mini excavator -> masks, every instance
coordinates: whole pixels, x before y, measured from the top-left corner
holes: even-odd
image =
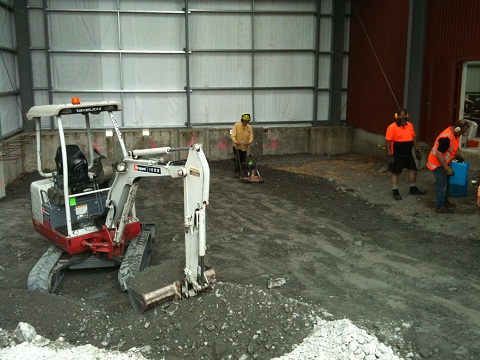
[[[71,104],[33,106],[27,113],[27,120],[35,120],[38,172],[43,178],[32,183],[30,187],[33,225],[36,231],[52,243],[30,272],[28,279],[28,289],[54,293],[67,269],[83,269],[119,266],[118,279],[121,289],[127,291],[134,309],[141,312],[168,299],[178,299],[193,296],[212,286],[216,276],[214,268],[205,267],[206,234],[205,219],[209,196],[210,171],[206,157],[200,144],[180,148],[162,147],[127,151],[123,137],[113,112],[123,110],[120,102],[108,101],[81,103],[78,98],[72,98]],[[132,279],[138,278],[149,265],[155,233],[155,224],[142,224],[136,216],[135,199],[140,180],[146,177],[183,178],[184,194],[185,265],[183,279],[166,286],[159,284],[158,289],[144,293],[139,293],[129,285]],[[113,164],[93,146],[90,124],[90,115],[100,115],[110,117],[122,154],[122,159]],[[41,121],[42,117],[52,117],[56,122],[60,144],[55,153],[55,171],[43,172],[41,153]],[[73,120],[84,118],[89,156],[88,160],[77,144],[67,144],[62,119],[72,115]],[[165,161],[162,156],[176,151],[188,151],[188,158],[182,161]]]

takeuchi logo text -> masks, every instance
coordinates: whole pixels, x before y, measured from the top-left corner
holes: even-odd
[[[100,107],[92,107],[88,108],[78,108],[77,107],[76,112],[84,113],[82,112],[95,112],[100,111],[103,109]]]

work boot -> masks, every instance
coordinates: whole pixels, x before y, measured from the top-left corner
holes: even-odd
[[[427,191],[421,190],[416,186],[411,186],[410,189],[410,195],[425,195]]]
[[[393,196],[393,198],[396,200],[401,200],[402,198],[398,190],[399,189],[394,189],[392,190]]]
[[[455,212],[450,208],[444,207],[442,208],[436,208],[436,212],[439,213],[451,213]]]

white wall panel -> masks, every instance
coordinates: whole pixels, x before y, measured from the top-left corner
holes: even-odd
[[[314,105],[318,100],[318,120],[328,119],[331,63],[333,0],[300,0],[296,1],[278,0],[159,0],[47,0],[48,9],[29,9],[31,47],[38,50],[32,51],[33,78],[35,101],[49,101],[68,102],[73,95],[79,95],[83,101],[118,100],[123,102],[125,110],[122,116],[122,127],[184,127],[187,122],[191,125],[233,122],[245,111],[251,112],[257,121],[312,121]],[[316,4],[320,4],[319,61],[318,76],[315,80]],[[30,6],[43,7],[43,0],[28,0]],[[48,17],[48,40],[44,36],[44,14]],[[52,79],[50,85],[47,76],[47,63],[51,64]],[[185,91],[188,85],[194,89],[188,97]],[[344,57],[344,70],[348,64],[348,56]],[[183,10],[186,4],[191,12],[185,14]],[[317,85],[321,91],[317,94],[312,89]],[[184,52],[187,45],[187,29],[189,53]],[[99,124],[110,125],[101,118]],[[346,74],[341,84],[346,87]],[[297,89],[278,89],[292,86]]]
[[[143,54],[128,54],[123,56],[122,64],[124,76],[123,88],[126,90],[156,90],[160,89],[169,90],[184,90],[186,83],[186,65],[183,56],[177,55]]]
[[[0,92],[13,91],[17,90],[20,85],[18,80],[16,56],[14,53],[3,52],[1,55],[0,70]]]
[[[5,8],[0,6],[0,24],[1,28],[0,37],[0,46],[12,49],[15,47],[16,41],[14,27],[14,22],[13,18],[12,13]]]
[[[330,115],[329,108],[330,96],[329,92],[325,91],[323,91],[318,93],[318,106],[317,119],[320,121],[328,121],[329,119],[329,113]]]
[[[252,103],[252,96],[250,91],[214,91],[210,92],[202,91],[194,91],[191,95],[191,103],[192,111],[191,115],[193,123],[200,123],[231,122],[232,124],[238,121],[242,113],[247,112],[252,113],[253,106]]]
[[[107,13],[73,13],[55,12],[49,14],[50,45],[52,50],[67,50],[71,49],[84,50],[117,50],[119,45],[117,18],[115,14]]]
[[[27,5],[30,6],[36,6],[41,7],[43,4],[43,0],[27,0]]]
[[[263,121],[278,122],[278,123],[290,121],[311,121],[313,116],[312,112],[313,106],[313,90],[276,90],[274,91],[255,91],[255,116]]]
[[[33,96],[34,104],[48,104],[50,103],[48,90],[36,90],[33,92]],[[48,118],[42,118],[41,123],[41,127],[46,129],[50,128],[50,119]]]
[[[160,128],[165,127],[184,127],[187,121],[186,100],[185,94],[179,93],[173,93],[169,94],[125,94],[123,103],[124,107],[123,114],[123,120],[124,126],[137,128],[148,127]]]
[[[36,69],[35,70],[32,75],[33,86],[36,88],[42,87],[43,88],[48,88],[48,83],[47,60],[46,51],[42,50],[35,50],[37,51],[32,51],[31,56],[32,69]]]
[[[17,96],[2,96],[0,99],[0,123],[1,135],[5,135],[16,131],[22,128],[22,115],[20,110]]]
[[[254,7],[255,5],[255,10],[268,11],[315,11],[315,1],[305,0],[298,0],[294,1],[288,0],[255,0]]]
[[[17,44],[15,29],[14,13],[12,9],[5,6],[5,4],[12,6],[12,2],[6,1],[0,8],[0,47],[3,47],[0,50],[0,93],[5,93],[0,95],[0,141],[7,135],[16,132],[22,128],[22,116],[20,108],[20,96],[12,93],[18,92],[20,88],[18,68],[18,56],[15,49]]]
[[[321,18],[320,23],[319,49],[319,50],[323,52],[327,52],[331,51],[332,29],[332,20],[329,18]]]
[[[209,49],[252,49],[252,16],[249,14],[223,14],[220,16],[217,14],[195,14],[189,19],[190,37],[190,46],[192,50]]]
[[[152,11],[182,11],[184,5],[184,1],[174,0],[123,0],[119,2],[119,8],[122,10]],[[115,0],[101,0],[103,1],[107,1],[116,5],[117,1]]]
[[[43,10],[39,9],[31,9],[28,14],[29,20],[29,26],[30,46],[34,48],[45,48],[46,44],[45,37],[45,25],[43,13]]]
[[[189,0],[189,8],[193,9],[212,10],[226,10],[230,11],[237,10],[247,11],[251,9],[252,0],[234,0],[236,1],[228,0],[218,0],[214,1],[204,0]]]
[[[342,92],[341,103],[342,107],[341,114],[341,119],[346,119],[347,106],[347,102],[348,92],[344,91]]]
[[[185,25],[183,16],[174,15],[142,14],[122,14],[120,18],[121,40],[123,50],[142,50],[182,51],[185,47]]]
[[[332,0],[322,0],[321,3],[321,13],[324,14],[332,14],[333,10],[333,5]]]
[[[66,90],[116,90],[120,89],[120,75],[119,73],[120,65],[118,56],[114,54],[93,54],[85,53],[81,54],[61,53],[52,54],[51,64],[52,62],[52,85],[55,90],[61,89]]]
[[[34,103],[37,104],[48,104],[49,102],[48,97],[48,91],[46,90],[37,90],[35,91],[34,92]]]
[[[267,53],[265,54],[259,54],[255,56],[255,86],[265,87],[306,86],[314,86],[314,58],[313,54],[297,53],[277,53],[275,54]]]
[[[252,87],[252,63],[251,54],[239,53],[195,53],[190,57],[191,83],[191,87]]]
[[[347,52],[349,51],[350,35],[350,18],[345,18],[344,38],[344,51]]]
[[[261,14],[255,16],[255,49],[313,49],[315,36],[315,17],[311,15],[285,15],[271,14],[267,15]]]
[[[348,86],[348,67],[349,59],[348,55],[344,55],[343,58],[343,71],[342,76],[343,74],[342,83],[342,88],[347,88]]]
[[[318,83],[318,87],[321,89],[328,89],[330,86],[331,78],[330,73],[331,75],[331,64],[330,55],[320,55],[319,58],[319,66]]]
[[[117,2],[114,0],[87,0],[89,1],[81,0],[47,0],[47,4],[49,8],[54,9],[94,9],[115,10],[117,7]]]

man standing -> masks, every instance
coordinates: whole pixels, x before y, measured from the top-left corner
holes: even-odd
[[[231,137],[233,144],[233,151],[235,158],[236,163],[235,166],[235,172],[237,176],[240,175],[241,167],[240,169],[240,164],[244,164],[246,161],[248,146],[253,143],[253,129],[249,122],[251,121],[251,117],[249,113],[243,113],[240,122],[236,122],[231,133]]]
[[[404,168],[408,168],[409,172],[408,177],[410,185],[410,195],[425,195],[425,191],[419,189],[416,185],[416,181],[417,169],[415,161],[412,154],[412,149],[414,146],[416,159],[421,160],[421,151],[419,148],[414,129],[412,124],[407,121],[409,115],[406,109],[402,108],[395,113],[395,122],[388,126],[385,139],[385,144],[388,154],[389,170],[392,175],[392,191],[394,200],[400,200],[402,199],[398,189],[399,183],[399,176]]]
[[[459,147],[459,137],[469,129],[469,124],[464,120],[457,120],[454,125],[447,128],[438,136],[428,158],[427,164],[427,168],[433,171],[433,174],[435,178],[435,202],[436,212],[441,213],[452,213],[454,205],[448,201],[449,193],[449,182],[448,177],[455,174],[449,165],[455,159],[462,161],[464,160],[456,155]]]

